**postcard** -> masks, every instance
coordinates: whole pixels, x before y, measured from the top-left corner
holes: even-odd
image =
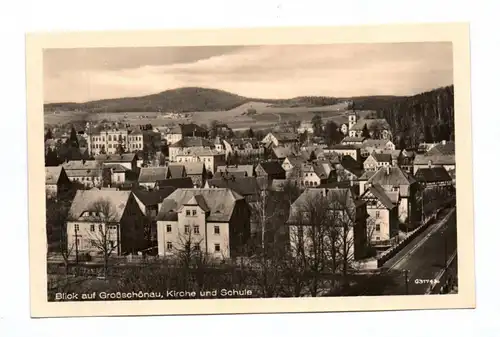
[[[26,38],[28,130],[31,317],[308,312],[460,308],[475,308],[473,201],[469,26],[464,23],[339,27],[307,27],[204,30],[31,33]]]

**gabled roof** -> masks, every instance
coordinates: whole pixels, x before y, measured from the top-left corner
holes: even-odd
[[[162,180],[167,178],[168,167],[144,167],[140,169],[138,180],[139,183],[146,183],[150,182],[153,183],[159,180]]]
[[[373,151],[381,154],[387,154],[391,156],[394,160],[398,159],[400,156],[402,151],[398,149],[393,150],[377,149]]]
[[[133,160],[137,158],[135,153],[124,153],[122,154],[100,154],[95,156],[96,161],[107,162],[132,162]]]
[[[392,160],[392,156],[389,154],[373,152],[371,155],[377,162],[389,162],[389,164]]]
[[[243,196],[254,195],[258,193],[261,189],[255,177],[235,177],[233,178],[223,178],[209,179],[207,182],[208,186],[215,188],[228,188],[234,191]]]
[[[368,187],[361,198],[365,199],[367,197],[368,193],[370,193],[382,203],[386,208],[390,210],[397,206],[396,205],[392,203],[391,199],[389,197],[381,186],[377,184],[375,184]]]
[[[361,143],[366,139],[363,137],[353,137],[347,136],[342,139],[341,143],[356,142]]]
[[[64,170],[62,166],[47,166],[49,167],[45,167],[45,184],[48,185],[56,185],[59,181],[62,171]]]
[[[227,172],[232,173],[241,172],[245,172],[246,175],[250,177],[253,176],[254,169],[254,165],[222,165],[217,167],[217,172]]]
[[[269,175],[277,175],[282,174],[284,175],[286,173],[279,162],[273,161],[269,161],[267,162],[263,162],[258,165]]]
[[[212,141],[205,138],[197,137],[185,137],[175,143],[170,145],[170,147],[188,148],[191,147],[212,147],[215,145]]]
[[[428,165],[430,161],[431,165],[455,165],[456,161],[455,160],[455,155],[433,155],[421,154],[417,154],[415,157],[413,164],[416,165]]]
[[[347,156],[342,156],[340,160],[340,165],[346,170],[353,174],[357,177],[361,177],[363,173],[363,169],[361,164],[353,158],[351,157],[353,156],[345,155]]]
[[[68,216],[68,220],[86,220],[81,217],[84,212],[94,211],[96,210],[95,205],[101,202],[109,203],[110,209],[109,220],[115,222],[119,222],[123,216],[126,206],[131,195],[131,191],[107,190],[91,189],[93,190],[81,190],[77,191],[70,208]],[[89,217],[88,221],[97,220]]]
[[[369,131],[373,130],[377,128],[381,130],[390,130],[390,126],[386,120],[384,119],[359,119],[357,123],[351,128],[351,130],[360,131],[362,131],[365,125],[366,125]]]
[[[208,212],[210,209],[207,204],[205,199],[204,199],[203,195],[198,194],[196,195],[195,195],[185,203],[183,205],[195,206],[199,206],[204,212]]]
[[[161,180],[158,180],[155,185],[156,187],[161,188],[169,187],[182,188],[192,188],[194,187],[192,179],[189,177],[185,177],[183,178],[173,178]]]
[[[449,155],[455,155],[455,142],[451,141],[447,142],[443,142],[439,143],[433,147],[428,151],[426,153],[427,156],[440,155],[444,156]]]
[[[62,164],[63,167],[67,173],[71,170],[77,170],[94,169],[98,168],[99,164],[96,160],[71,160]]]
[[[186,172],[183,164],[170,164],[167,168],[170,178],[182,178],[184,177]]]
[[[283,142],[297,141],[298,140],[298,136],[296,133],[286,132],[272,132],[272,134],[278,141]]]
[[[415,174],[416,179],[421,182],[425,182],[428,183],[433,182],[437,182],[452,181],[452,178],[445,168],[438,166],[439,167],[425,168],[419,168]]]
[[[183,164],[185,168],[187,176],[188,175],[202,175],[205,170],[205,168],[204,163],[200,162],[185,162]]]
[[[113,170],[114,173],[123,173],[129,171],[129,169],[121,165],[116,163],[111,163],[113,164],[104,164],[103,168],[109,169]]]
[[[177,189],[174,187],[167,186],[157,190],[146,191],[137,189],[133,191],[133,193],[141,203],[147,206],[157,205],[163,202],[163,200],[175,191]]]
[[[372,184],[378,184],[382,186],[387,185],[410,185],[416,183],[416,180],[397,166],[393,167],[382,167],[367,181]]]
[[[216,172],[213,176],[213,178],[217,179],[218,178],[224,178],[229,179],[233,177],[236,178],[240,178],[247,177],[247,173],[245,171],[241,171],[227,172],[221,171],[223,172]]]
[[[203,206],[208,212],[206,220],[216,222],[227,222],[231,219],[236,202],[240,200],[245,200],[242,196],[230,189],[224,188],[195,189],[191,188],[189,189],[178,189],[173,193],[164,199],[159,213],[156,220],[159,221],[176,221],[178,218],[178,212],[184,205],[195,202],[200,203],[202,199],[198,197],[193,200],[193,197],[198,195],[203,197],[204,204]]]
[[[390,142],[389,140],[385,139],[367,139],[363,142],[362,147],[363,148],[371,147],[378,148],[382,148],[386,146],[388,142]]]
[[[336,150],[356,150],[360,149],[361,145],[359,144],[334,144],[336,145],[329,146],[325,149]]]

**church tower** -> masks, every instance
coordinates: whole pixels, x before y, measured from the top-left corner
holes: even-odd
[[[358,117],[356,112],[354,103],[352,100],[349,104],[349,108],[350,108],[347,114],[348,115],[348,119],[349,125],[348,123],[349,130],[349,132],[352,128],[357,122],[357,117]]]

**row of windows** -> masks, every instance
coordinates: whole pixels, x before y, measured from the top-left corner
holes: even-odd
[[[71,179],[74,181],[92,181],[99,180],[99,177],[76,177]]]
[[[220,233],[220,226],[216,225],[215,224],[213,234],[215,235],[219,235]],[[199,225],[194,225],[193,228],[193,232],[194,234],[198,234],[200,233],[199,229]],[[190,230],[190,226],[189,225],[185,225],[184,228],[184,232],[185,234],[189,234]],[[168,224],[166,226],[166,231],[167,233],[171,233],[172,231],[172,225]]]
[[[186,210],[186,216],[196,216],[197,214],[197,210]]]
[[[120,138],[121,137],[121,139],[126,140],[126,136],[124,135],[120,135],[121,136],[114,135],[108,135],[108,141],[118,141]],[[128,141],[142,141],[142,136],[131,136],[127,138],[130,140]],[[92,141],[97,142],[95,141],[100,141],[104,142],[106,140],[104,136],[100,137],[91,137]]]
[[[313,182],[305,181],[301,181],[301,184],[307,186],[317,186],[318,184],[319,183],[315,181]]]
[[[172,251],[173,249],[173,244],[171,241],[167,241],[166,243],[166,247],[167,251]],[[219,243],[215,243],[214,246],[214,251],[216,252],[220,252],[220,245]],[[195,251],[199,251],[200,249],[200,243],[195,243],[193,247],[194,252]]]
[[[90,232],[95,232],[96,226],[93,224],[91,224],[90,227]],[[107,227],[111,230],[116,230],[118,226],[112,225]],[[74,227],[75,230],[78,231],[80,230],[79,224],[75,224]],[[101,231],[102,231],[102,224],[99,224],[98,226],[98,230]]]

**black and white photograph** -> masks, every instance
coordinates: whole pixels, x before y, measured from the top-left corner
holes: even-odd
[[[456,97],[460,93],[454,44],[451,40],[363,42],[237,44],[233,40],[226,44],[149,46],[46,47],[41,52],[40,115],[43,111],[43,138],[29,141],[38,153],[43,151],[45,174],[37,167],[38,179],[45,178],[44,198],[40,192],[35,197],[46,218],[37,227],[37,260],[43,262],[45,301],[51,304],[112,301],[184,302],[275,299],[312,300],[319,298],[398,300],[419,295],[439,300],[471,291],[460,283],[462,251],[458,238],[459,220],[469,209],[458,201],[457,194],[468,194],[467,169],[455,156],[461,151],[461,140],[470,138],[470,130],[457,128],[459,118],[467,118],[469,112],[457,114]]]

